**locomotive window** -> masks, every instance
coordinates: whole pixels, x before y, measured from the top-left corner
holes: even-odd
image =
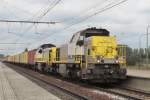
[[[70,41],[70,43],[73,42],[74,37],[76,36],[74,35],[73,35]]]
[[[41,49],[37,52],[42,53],[42,49]]]
[[[51,54],[52,50],[49,50],[49,61],[51,61]]]
[[[88,49],[88,55],[90,55],[90,49]]]
[[[85,37],[87,38],[93,36],[109,36],[107,34],[97,33],[86,33]]]
[[[80,40],[84,40],[84,36],[80,36],[79,39]]]

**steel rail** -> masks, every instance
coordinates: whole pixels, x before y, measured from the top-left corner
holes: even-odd
[[[148,97],[149,100],[150,95],[149,97],[150,93],[148,93],[148,92],[135,89],[127,88],[120,86],[121,87],[114,85],[110,87],[112,88],[104,88],[99,86],[95,86],[90,84],[90,85],[85,84],[86,86],[84,87],[88,87],[90,89],[94,89],[96,90],[105,92],[113,95],[117,95],[124,98],[136,100],[142,100]],[[67,93],[79,98],[82,98],[82,100],[88,100],[88,97],[82,96],[84,95],[75,94],[75,93],[68,90],[62,87],[60,87],[54,84],[50,83],[46,80],[42,79],[44,78],[39,78],[39,76],[33,75],[31,75],[33,74],[25,70],[23,70],[23,67],[21,71],[26,74],[47,84],[51,84],[50,85],[55,87]],[[80,83],[76,83],[76,84],[80,84],[81,82]],[[31,71],[30,69],[29,71]],[[43,76],[45,76],[44,74]],[[83,84],[82,85],[83,87]]]
[[[29,72],[29,71],[17,68],[17,67],[12,66],[10,67],[21,72],[22,73],[23,73],[31,77],[41,81],[45,83],[58,89],[64,91],[64,92],[73,96],[79,99],[80,100],[88,100],[88,98],[84,96],[76,94],[68,90],[53,84],[52,84],[46,80],[45,81],[42,77],[41,79],[40,76],[36,76],[32,75],[33,74]]]

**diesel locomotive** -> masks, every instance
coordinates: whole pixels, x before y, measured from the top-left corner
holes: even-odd
[[[87,29],[79,31],[80,32],[75,33],[67,44],[62,44],[62,45],[58,47],[53,44],[44,44],[39,47],[39,48],[21,53],[14,56],[8,56],[7,58],[7,62],[17,63],[22,64],[29,66],[29,65],[34,69],[43,72],[49,72],[57,74],[60,74],[61,76],[73,79],[78,79],[101,83],[107,83],[118,82],[118,81],[126,79],[126,68],[122,65],[125,65],[126,59],[125,60],[125,55],[120,56],[118,52],[118,49],[120,53],[122,49],[119,49],[118,44],[116,38],[116,36],[111,36],[108,30],[104,29],[91,28],[87,28]],[[120,58],[122,58],[121,62]]]

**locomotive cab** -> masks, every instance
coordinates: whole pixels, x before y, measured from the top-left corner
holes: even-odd
[[[35,56],[35,69],[43,72],[43,71],[48,69],[48,65],[49,65],[53,62],[54,56],[53,58],[54,54],[52,51],[55,51],[55,47],[56,49],[55,45],[51,44],[44,44],[40,46],[37,50]]]

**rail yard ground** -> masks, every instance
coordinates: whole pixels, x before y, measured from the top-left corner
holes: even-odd
[[[47,91],[33,82],[27,78],[23,76],[11,69],[5,65],[1,63],[0,64],[0,100],[59,100],[61,99],[51,93]]]
[[[143,65],[137,65],[131,66],[127,66],[126,65],[127,69],[131,70],[129,69],[134,70],[146,70],[144,71],[150,70],[150,65],[149,63],[148,68],[146,64]]]
[[[12,77],[14,73],[19,76],[24,78],[29,81],[30,81],[34,84],[39,86],[45,89],[47,93],[47,90],[50,95],[51,98],[51,96],[58,99],[53,99],[55,100],[59,99],[66,100],[77,100],[81,99],[86,100],[124,100],[129,100],[127,99],[136,100],[134,99],[141,100],[145,99],[147,100],[150,98],[150,94],[149,90],[145,91],[140,91],[140,89],[134,89],[133,85],[134,86],[136,84],[133,84],[137,79],[128,78],[134,81],[127,81],[133,83],[130,85],[132,88],[129,89],[128,86],[130,83],[128,85],[124,85],[116,86],[117,85],[105,87],[98,85],[95,86],[82,84],[79,85],[78,83],[74,84],[75,83],[66,82],[63,80],[53,78],[50,76],[49,76],[35,72],[31,70],[24,68],[23,68],[20,66],[18,66],[10,64],[1,64],[2,68],[6,70],[10,71]],[[30,100],[31,97],[26,97],[26,93],[21,91],[21,90],[25,90],[21,88],[19,93],[22,92],[21,94],[24,94],[24,98],[27,98],[24,100]],[[16,93],[19,91],[17,90],[15,90],[15,94],[17,94],[16,96],[20,97],[21,98],[20,94]],[[34,91],[30,88],[30,89],[27,91]],[[13,76],[15,77],[13,79],[15,80],[17,76]],[[39,100],[35,98],[34,98],[32,100]],[[55,85],[57,85],[57,90],[55,86]],[[37,96],[43,96],[41,94]],[[48,99],[49,100],[53,100],[52,98],[50,99]],[[38,78],[42,78],[40,80]],[[39,82],[41,80],[43,80],[43,81]],[[11,86],[13,87],[13,83]],[[16,83],[20,84],[19,82]],[[150,80],[147,81],[150,82]],[[32,94],[33,93],[29,94],[32,95]],[[22,86],[24,85],[19,85]],[[17,100],[19,99],[14,99]],[[47,99],[43,99],[46,100],[47,100]],[[36,75],[34,74],[36,73]],[[44,83],[42,82],[44,81]],[[59,86],[59,90],[58,88]],[[13,89],[15,89],[14,87]],[[29,79],[31,80],[28,80]],[[16,86],[17,88],[17,85]],[[71,92],[73,93],[70,93]]]
[[[130,68],[128,69],[127,70],[127,75],[130,76],[134,76],[138,77],[149,78],[150,80],[150,69],[136,69],[138,68],[135,69],[131,68],[133,69]]]
[[[56,95],[63,100],[100,100],[98,99],[103,100],[110,100],[117,99],[121,100],[123,98],[117,95],[112,94],[104,92],[105,91],[97,91],[96,89],[92,89],[85,87],[87,86],[83,87],[78,84],[73,84],[69,82],[62,80],[61,80],[48,76],[43,75],[45,74],[41,74],[25,68],[22,68],[22,67],[10,64],[6,64],[7,67],[8,65],[8,67],[13,69],[18,72],[22,75],[24,72],[24,74],[27,78],[32,77],[33,80],[37,79],[40,80],[45,83],[48,84],[45,89],[47,90],[49,86],[51,87],[52,85],[53,89],[49,90],[50,92],[54,91],[54,88],[58,88],[59,91],[57,91]],[[67,93],[62,95],[59,94],[63,94],[61,92],[62,90],[65,93]],[[41,84],[40,82],[36,82],[36,83],[40,83]],[[67,94],[68,94],[69,95],[65,95]],[[33,100],[35,100],[34,98]],[[42,86],[43,88],[43,85]]]

